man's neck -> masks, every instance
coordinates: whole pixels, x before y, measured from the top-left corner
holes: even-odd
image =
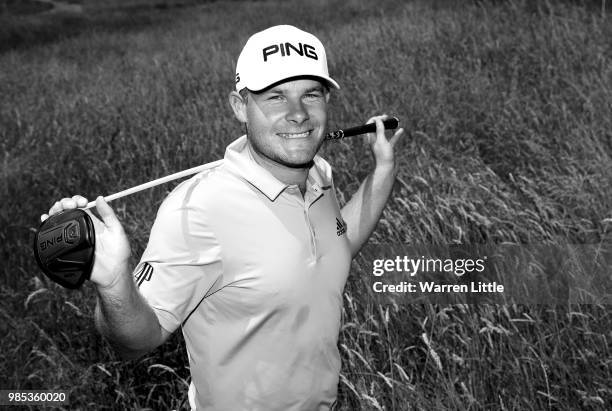
[[[278,180],[288,185],[297,185],[304,196],[306,189],[306,181],[308,176],[309,168],[294,168],[288,167],[273,161],[259,154],[251,145],[247,138],[247,146],[255,162],[268,171]]]

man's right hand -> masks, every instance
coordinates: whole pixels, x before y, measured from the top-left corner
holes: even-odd
[[[112,209],[102,197],[97,197],[96,202],[96,207],[101,217],[102,221],[86,210],[93,222],[96,236],[95,260],[90,279],[100,288],[109,288],[116,284],[120,276],[129,271],[130,245],[122,226]],[[55,203],[46,214],[41,215],[41,221],[45,221],[50,216],[62,211],[87,206],[88,200],[82,196],[76,195],[71,198],[65,198]]]

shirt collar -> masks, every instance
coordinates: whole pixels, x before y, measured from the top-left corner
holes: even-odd
[[[268,171],[256,163],[250,151],[247,146],[247,136],[243,135],[228,145],[225,152],[224,162],[231,171],[247,181],[256,188],[273,201],[289,186],[278,180]],[[317,154],[313,160],[313,165],[309,170],[307,181],[307,192],[312,190],[317,197],[322,195],[322,191],[331,188],[331,166]]]

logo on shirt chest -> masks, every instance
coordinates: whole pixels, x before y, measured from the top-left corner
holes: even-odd
[[[347,228],[347,224],[340,218],[336,217],[336,222],[337,236],[340,236],[346,233]]]
[[[138,287],[140,287],[144,281],[150,281],[153,271],[153,267],[148,263],[144,263],[141,269],[135,275],[135,281]]]

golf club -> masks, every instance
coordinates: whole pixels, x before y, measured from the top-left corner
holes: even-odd
[[[89,278],[94,264],[95,248],[95,232],[93,222],[89,214],[84,211],[95,206],[95,201],[91,201],[83,208],[65,210],[51,216],[41,223],[35,235],[33,247],[36,260],[40,268],[47,277],[66,288],[77,289]],[[169,175],[104,197],[107,202],[178,179],[218,166],[224,160],[219,160]],[[335,140],[376,131],[376,123],[371,123],[364,125],[336,131],[327,134],[324,140]],[[399,125],[399,118],[393,117],[383,121],[384,129],[396,129]]]

